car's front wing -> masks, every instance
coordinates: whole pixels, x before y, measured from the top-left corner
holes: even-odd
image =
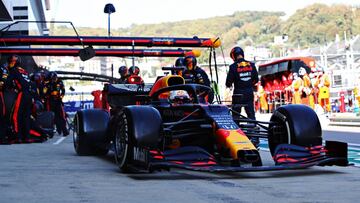
[[[332,142],[327,142],[325,147],[321,148],[315,147],[309,148],[305,148],[297,146],[285,145],[279,147],[279,153],[274,156],[275,165],[263,166],[253,166],[250,164],[245,164],[238,166],[225,165],[218,161],[219,160],[203,149],[198,147],[190,146],[162,152],[155,150],[150,151],[150,157],[148,167],[151,170],[157,170],[173,168],[178,168],[196,171],[219,172],[240,172],[263,171],[285,170],[298,169],[302,169],[314,166],[329,166],[333,165],[342,166],[348,166],[347,153],[343,151],[348,149],[346,143]]]

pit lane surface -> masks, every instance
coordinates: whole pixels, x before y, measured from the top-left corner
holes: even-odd
[[[360,127],[335,127],[337,128],[332,127],[328,127],[323,130],[323,138],[327,140],[332,140],[345,142],[354,144],[360,146]]]
[[[290,171],[233,173],[216,174],[195,172],[174,169],[169,172],[158,172],[151,174],[121,174],[115,165],[112,155],[101,157],[81,157],[76,155],[73,149],[71,136],[59,142],[62,137],[57,136],[43,144],[0,145],[0,202],[26,202],[30,203],[49,202],[270,202],[357,202],[359,198],[360,186],[360,169],[356,167],[314,167],[310,169]],[[264,163],[271,164],[270,158],[264,151],[263,158]]]

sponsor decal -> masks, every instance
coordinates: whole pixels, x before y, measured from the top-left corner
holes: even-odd
[[[244,150],[256,150],[254,146],[248,138],[240,129],[236,130],[237,129],[233,130],[220,129],[216,131],[216,138],[218,139],[218,143],[219,143],[223,146],[220,146],[230,150],[230,155],[235,159],[239,158],[238,156],[238,152]]]
[[[147,160],[147,150],[146,150],[142,148],[134,147],[133,150],[133,159],[137,161],[145,162],[146,164]]]
[[[161,53],[161,51],[159,50],[144,50],[144,54],[155,56],[159,56]]]
[[[74,113],[78,111],[78,110],[85,109],[92,109],[93,107],[93,101],[89,100],[87,101],[74,101],[64,102],[64,108],[65,112],[72,112]]]
[[[246,77],[251,76],[251,72],[243,72],[238,74],[240,75],[238,76],[242,77]]]
[[[248,81],[252,78],[248,77],[244,77],[246,78],[240,78],[240,80],[244,81]]]
[[[174,44],[174,39],[166,38],[157,38],[153,39],[153,44],[156,45],[169,45]]]
[[[248,141],[241,141],[237,142],[233,142],[236,144],[247,144],[251,142]]]
[[[166,109],[163,111],[163,115],[169,117],[183,117],[184,115],[184,111],[182,110],[176,110]]]
[[[238,64],[237,67],[237,72],[251,72],[252,70],[251,64],[248,62],[242,62]]]
[[[217,115],[215,114],[211,116],[214,120],[218,127],[223,129],[230,130],[234,129],[238,129],[238,127],[230,115],[223,115],[219,114]]]
[[[237,72],[251,72],[252,71],[252,67],[238,67],[237,70]]]

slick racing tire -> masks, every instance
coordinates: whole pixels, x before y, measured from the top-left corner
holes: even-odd
[[[129,159],[131,158],[132,152],[131,150],[132,148],[131,142],[129,138],[129,119],[127,114],[123,112],[120,112],[117,125],[116,128],[114,140],[114,154],[116,163],[120,169],[120,170],[124,172],[128,172],[129,171],[128,164]]]
[[[269,136],[268,141],[270,150],[272,155],[274,155],[274,152],[277,145],[282,144],[290,144],[307,147],[310,146],[322,145],[322,131],[321,127],[320,122],[316,114],[310,107],[303,105],[286,105],[280,107],[275,110],[270,120],[269,131]]]
[[[77,154],[81,156],[98,155],[98,156],[107,154],[109,150],[108,148],[102,147],[101,143],[104,142],[107,126],[109,120],[109,116],[107,112],[103,110],[97,109],[91,109],[89,110],[82,110],[77,112],[74,118],[74,124],[75,128],[73,134],[73,138],[74,148]]]
[[[147,148],[155,148],[158,146],[161,128],[162,119],[159,113],[155,108],[146,106],[129,106],[124,108],[118,113],[117,118],[118,122],[115,129],[114,144],[114,150],[115,160],[119,168],[124,172],[129,172],[130,170],[129,166],[134,160],[133,156],[134,147]],[[145,163],[141,164],[144,166]]]

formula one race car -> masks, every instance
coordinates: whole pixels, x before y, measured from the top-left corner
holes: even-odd
[[[123,171],[134,170],[141,170],[150,171],[174,168],[179,168],[200,171],[258,171],[306,168],[312,166],[321,166],[330,165],[347,166],[347,144],[328,140],[323,147],[322,132],[318,117],[311,108],[301,105],[289,105],[280,107],[273,113],[270,122],[262,122],[248,119],[224,105],[206,103],[206,97],[210,90],[210,87],[194,84],[185,84],[182,76],[170,75],[159,78],[153,85],[118,84],[105,86],[111,108],[110,112],[98,109],[81,110],[76,113],[75,118],[74,147],[78,155],[106,155],[110,149],[114,152],[117,165]],[[270,151],[275,164],[263,166],[259,151],[250,140],[250,136],[268,139]]]

